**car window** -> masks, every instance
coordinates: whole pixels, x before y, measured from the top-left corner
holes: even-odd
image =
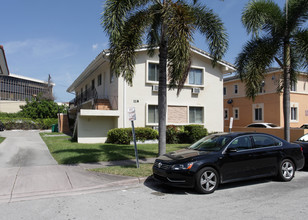
[[[308,142],[308,134],[305,135],[298,139],[298,141],[307,142]]]
[[[190,146],[189,149],[197,150],[202,151],[218,151],[222,149],[226,144],[230,142],[231,138],[231,137],[223,135],[210,135],[203,138]]]
[[[253,136],[254,146],[256,148],[261,148],[275,146],[280,146],[281,144],[282,143],[278,140],[272,137],[264,135],[255,135]]]
[[[261,124],[252,124],[247,127],[263,127],[261,128],[267,127],[265,125]]]
[[[271,123],[267,125],[271,126],[269,127],[279,127],[276,125]]]
[[[251,149],[252,146],[250,138],[247,136],[243,137],[236,138],[231,144],[230,144],[228,148],[236,149],[238,151],[247,150]]]

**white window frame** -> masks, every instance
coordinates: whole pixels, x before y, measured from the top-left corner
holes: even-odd
[[[239,120],[240,118],[239,113],[240,115],[239,109],[240,108],[237,107],[233,108],[233,116],[234,120]],[[234,116],[236,116],[235,112],[236,113],[237,110],[237,117]]]
[[[204,81],[205,75],[205,69],[201,67],[196,66],[192,66],[191,65],[190,70],[192,69],[196,69],[201,70],[202,74],[201,72],[202,79],[201,80],[201,84],[192,84],[189,82],[190,72],[187,77],[188,83],[187,81],[188,85],[193,86],[197,86],[201,87],[199,86],[204,86],[205,79]]]
[[[188,106],[188,124],[202,124],[203,126],[205,118],[204,114],[205,116],[205,111],[204,106]],[[202,110],[202,122],[190,122],[190,108],[201,108]]]
[[[290,90],[292,92],[296,92],[297,90],[297,82],[295,81],[291,81]]]
[[[257,104],[253,104],[252,107],[252,121],[255,122],[264,122],[264,103],[255,103]],[[255,109],[259,109],[260,107],[262,110],[262,120],[256,120],[255,117]]]
[[[234,94],[238,94],[239,90],[238,92],[239,88],[239,87],[236,83],[234,86]]]
[[[158,122],[156,123],[149,122],[149,106],[157,106],[158,108],[158,104],[148,103],[146,105],[146,125],[149,126],[158,126]]]
[[[300,104],[291,102],[290,105],[290,122],[298,122],[299,120],[299,105]],[[292,119],[292,108],[296,109],[296,119]]]
[[[150,80],[148,79],[149,77],[149,64],[157,64],[158,66],[159,62],[158,61],[148,60],[146,62],[145,73],[146,73],[145,77],[146,83],[157,84],[159,84],[159,80],[157,81]]]

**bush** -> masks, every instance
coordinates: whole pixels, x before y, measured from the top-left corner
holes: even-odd
[[[109,131],[107,135],[107,143],[122,144],[129,144],[133,139],[132,132],[132,128],[116,128],[109,130]],[[158,132],[155,130],[151,128],[135,128],[136,141],[137,140],[141,141],[157,139],[158,135]]]
[[[51,128],[51,125],[57,123],[57,119],[41,119],[37,120],[29,119],[20,119],[8,118],[4,119],[2,118],[1,120],[6,130],[10,130],[21,129],[25,130],[40,129],[47,129]]]
[[[179,138],[180,131],[181,130],[177,127],[173,125],[168,125],[166,129],[166,143],[169,144],[178,144],[180,141],[180,136]]]
[[[184,126],[184,133],[181,134],[181,142],[184,143],[193,143],[204,137],[208,135],[207,129],[205,128],[201,125],[188,125]]]

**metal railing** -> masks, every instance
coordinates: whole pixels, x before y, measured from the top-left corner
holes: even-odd
[[[70,109],[75,107],[80,108],[81,105],[86,102],[92,100],[94,100],[94,104],[96,103],[98,96],[96,88],[92,89],[91,87],[90,89],[88,89],[82,93],[78,95],[72,100],[69,103],[69,105]]]

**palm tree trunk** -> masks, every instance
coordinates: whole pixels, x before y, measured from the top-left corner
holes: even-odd
[[[159,150],[158,152],[159,156],[165,154],[166,152],[166,123],[167,101],[167,71],[166,73],[167,65],[167,41],[165,35],[165,27],[166,26],[162,25],[161,40],[159,50],[159,84],[158,103],[159,125]]]
[[[289,142],[290,140],[290,74],[291,62],[290,43],[289,39],[288,22],[288,0],[286,0],[286,26],[284,40],[284,83],[283,102],[284,122],[284,136],[285,140]]]

